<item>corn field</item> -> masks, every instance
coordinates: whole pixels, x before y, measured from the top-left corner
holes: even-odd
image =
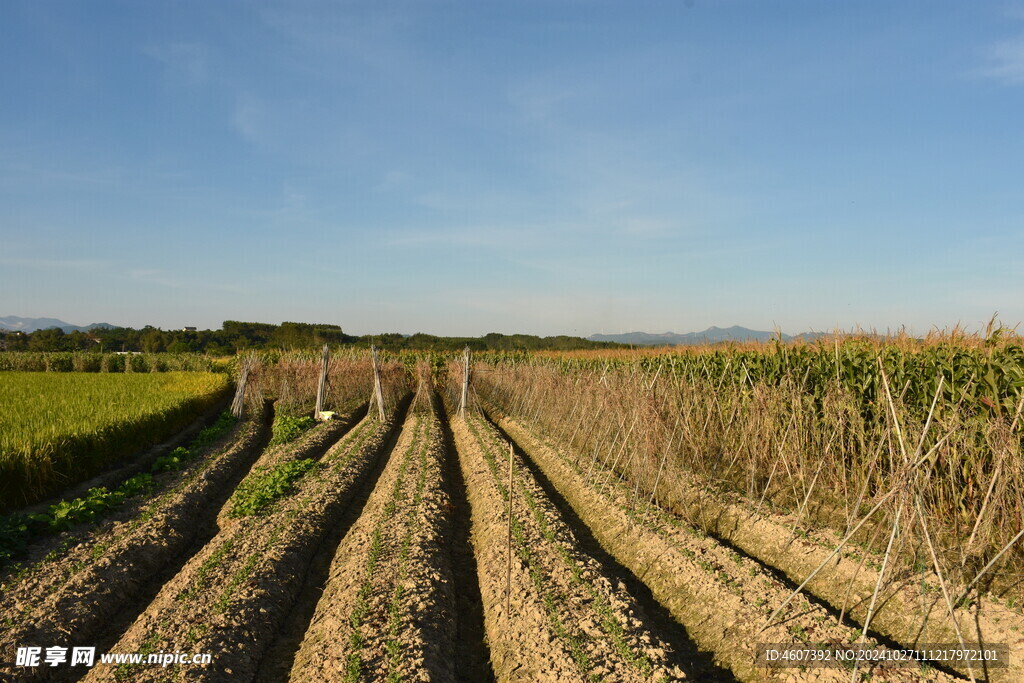
[[[1016,545],[1000,555],[1018,536],[1024,512],[1024,452],[1022,448],[1024,393],[1024,350],[1017,339],[991,335],[987,338],[938,338],[922,342],[826,341],[812,345],[779,344],[632,353],[496,354],[481,356],[474,380],[480,398],[586,455],[591,472],[609,469],[636,489],[636,499],[648,498],[683,514],[688,490],[695,485],[706,495],[735,495],[753,510],[772,510],[789,515],[796,530],[829,529],[841,537],[857,526],[853,540],[878,551],[895,524],[901,528],[892,551],[906,569],[933,565],[926,546],[934,544],[937,562],[946,575],[967,583],[986,567],[981,585],[1018,592],[1023,554]]]

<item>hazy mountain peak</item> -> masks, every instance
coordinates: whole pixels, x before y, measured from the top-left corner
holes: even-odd
[[[681,334],[670,332],[659,334],[653,334],[639,331],[621,334],[592,334],[588,339],[594,341],[607,341],[637,345],[692,345],[730,341],[768,341],[776,336],[776,332],[754,330],[736,325],[726,328],[711,326],[701,332],[692,332]],[[787,340],[792,339],[789,335],[782,334],[782,339]]]
[[[67,333],[74,331],[85,331],[97,328],[114,328],[119,327],[108,323],[92,323],[86,326],[77,326],[55,318],[31,318],[15,316],[0,317],[0,330],[28,333],[43,329],[58,328]]]

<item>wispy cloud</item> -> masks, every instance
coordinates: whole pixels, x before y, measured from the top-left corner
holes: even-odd
[[[192,276],[186,273],[180,273],[159,268],[129,268],[123,272],[123,277],[141,284],[155,285],[171,289],[200,289],[204,291],[213,291],[231,293],[244,293],[251,291],[240,285],[210,282]]]
[[[480,226],[469,228],[421,229],[395,232],[384,238],[383,245],[389,247],[419,247],[429,245],[457,247],[479,247],[497,249],[533,249],[540,243],[546,231],[530,227],[511,227]]]
[[[104,269],[110,266],[112,262],[105,260],[93,259],[56,258],[6,257],[0,259],[0,265],[15,266],[54,270],[81,270],[92,271]]]
[[[176,81],[192,86],[204,85],[210,81],[209,51],[206,46],[194,43],[173,42],[164,44],[147,46],[142,50],[144,54],[159,62],[165,67],[168,77]]]
[[[990,46],[986,52],[986,65],[975,70],[975,74],[982,77],[996,80],[1008,85],[1019,85],[1024,84],[1024,34],[1014,39],[1001,41]]]
[[[256,98],[250,95],[240,95],[237,99],[231,120],[232,127],[242,138],[250,142],[258,142],[263,140],[267,132],[266,110]]]

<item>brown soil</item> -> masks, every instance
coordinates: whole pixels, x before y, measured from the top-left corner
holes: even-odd
[[[318,460],[344,435],[354,428],[366,414],[366,405],[363,406],[334,420],[319,423],[304,433],[294,442],[274,445],[266,449],[250,469],[246,478],[254,476],[268,469],[286,462],[309,458]],[[225,505],[218,514],[216,527],[221,528],[230,522],[231,505]]]
[[[113,631],[137,614],[162,580],[185,561],[196,541],[202,538],[214,516],[269,437],[269,410],[263,417],[245,422],[231,445],[170,476],[175,483],[128,514],[107,523],[52,561],[42,561],[24,575],[6,577],[0,602],[0,618],[6,626],[0,634],[0,652],[12,660],[16,647],[31,644],[44,646],[105,645]],[[61,672],[25,669],[17,672],[19,676],[31,674],[43,679]]]
[[[506,573],[508,565],[508,515],[503,493],[507,490],[508,451],[490,425],[474,415],[468,421],[454,420],[452,424],[473,511],[473,533],[478,562],[485,620],[494,669],[499,680],[579,680],[590,678],[623,681],[678,680],[686,677],[664,641],[651,631],[645,615],[625,586],[611,581],[602,565],[581,550],[571,529],[518,458],[514,458],[513,531],[510,594],[506,594]]]
[[[457,625],[455,675],[457,681],[468,683],[490,683],[496,679],[491,664],[484,623],[483,603],[478,580],[478,566],[472,543],[471,512],[467,488],[460,466],[449,419],[443,401],[437,401],[436,406],[442,418],[440,425],[443,433],[445,450],[445,477],[450,502],[451,532],[447,545],[455,590]]]
[[[310,560],[327,528],[334,524],[383,449],[395,427],[393,418],[384,423],[368,418],[324,456],[319,467],[307,473],[299,482],[297,490],[274,504],[265,514],[228,520],[218,534],[167,583],[147,609],[111,649],[116,652],[213,652],[214,660],[210,666],[138,667],[120,670],[111,665],[96,665],[85,680],[200,680],[251,679],[256,673],[260,658],[290,610]]]
[[[802,537],[794,533],[797,521],[793,516],[752,509],[755,505],[738,497],[715,494],[684,483],[676,487],[679,498],[676,510],[708,534],[734,545],[764,563],[777,568],[798,585],[827,560],[842,539],[826,530],[818,530]],[[872,629],[899,643],[957,643],[958,639],[936,575],[930,570],[896,574],[880,592],[872,620]],[[850,545],[811,579],[805,590],[839,609],[844,609],[858,623],[864,623],[877,582],[881,556]],[[1004,670],[994,669],[986,674],[989,680],[1024,681],[1024,614],[988,597],[983,597],[968,608],[957,610],[956,614],[965,642],[973,645],[998,643],[1010,645],[1010,667]],[[959,594],[961,587],[949,587],[954,596]],[[960,667],[960,674],[969,675],[968,669]]]
[[[757,562],[736,553],[693,528],[666,523],[664,517],[649,517],[632,512],[631,491],[618,484],[617,477],[587,479],[587,473],[575,467],[571,459],[540,442],[512,420],[503,419],[499,423],[525,448],[533,460],[605,546],[607,550],[642,579],[703,648],[714,652],[717,660],[742,680],[849,680],[850,673],[827,669],[816,669],[798,674],[792,670],[772,670],[754,665],[755,643],[784,643],[796,641],[850,643],[857,639],[858,632],[841,625],[823,608],[799,597],[775,624],[766,627],[766,617],[791,594],[790,588]],[[873,680],[922,680],[917,670],[893,669],[874,672]],[[927,674],[927,680],[949,680],[949,675],[933,670]]]
[[[455,643],[455,622],[452,572],[442,540],[449,535],[449,505],[441,474],[444,453],[439,420],[427,401],[424,412],[411,414],[390,459],[360,516],[337,549],[328,582],[293,665],[291,680],[382,680],[391,676],[398,680],[448,681],[454,679]]]
[[[793,531],[799,526],[794,516],[772,513],[740,497],[702,489],[687,482],[675,481],[672,485],[673,511],[702,531],[780,572],[795,586],[799,585],[831,555],[841,539],[825,529],[799,535]],[[917,643],[959,643],[943,597],[939,580],[932,571],[906,572],[891,579],[880,592],[872,619],[872,631],[894,643],[911,646]],[[856,624],[862,625],[869,608],[883,557],[849,544],[840,556],[831,560],[805,587],[805,591],[845,614]],[[1024,680],[1024,615],[988,596],[955,613],[966,643],[975,645],[1006,644],[1010,646],[1010,665],[1008,669],[974,670],[973,675],[991,680]],[[957,667],[962,676],[972,673],[965,667]],[[959,595],[959,589],[950,587],[951,592]]]
[[[850,681],[850,671],[830,669],[767,669],[754,662],[756,643],[850,643],[858,640],[880,558],[856,547],[833,562],[770,625],[766,619],[831,551],[837,539],[822,531],[796,535],[792,518],[755,508],[742,497],[711,494],[687,482],[673,482],[674,513],[650,504],[616,473],[591,464],[496,412],[448,421],[441,403],[424,388],[416,409],[407,412],[408,398],[386,423],[365,415],[365,405],[339,420],[315,426],[293,443],[269,448],[269,416],[244,422],[208,455],[180,472],[159,474],[157,494],[130,502],[97,528],[83,528],[36,545],[34,559],[55,550],[29,570],[0,577],[0,656],[12,660],[17,646],[96,646],[100,652],[212,653],[212,665],[18,669],[0,661],[0,680],[187,680],[656,681]],[[885,588],[868,645],[955,642],[934,577],[922,572]],[[978,680],[1024,681],[1024,618],[986,597],[958,615],[966,636],[1011,645],[1011,670],[973,671]],[[229,497],[245,477],[303,457],[319,461],[289,492],[255,517],[231,518]],[[953,681],[956,671],[930,669],[860,669],[865,681]],[[511,525],[508,502],[510,444],[512,452]]]

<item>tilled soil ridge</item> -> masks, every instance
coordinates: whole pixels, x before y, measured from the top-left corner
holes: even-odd
[[[302,582],[305,569],[327,527],[335,522],[387,443],[398,422],[394,417],[383,422],[368,416],[298,481],[296,489],[258,515],[228,520],[220,532],[163,589],[112,650],[116,652],[168,652],[213,653],[212,664],[167,667],[97,665],[84,680],[196,680],[215,681],[254,678],[261,657],[291,607]]]
[[[303,459],[320,459],[342,436],[362,425],[361,418],[366,415],[366,404],[351,412],[344,414],[337,419],[319,423],[304,433],[294,442],[273,445],[264,450],[246,475],[240,485],[282,464]],[[231,505],[224,505],[217,517],[218,528],[230,523]]]
[[[201,530],[203,517],[212,519],[231,482],[251,463],[270,430],[265,414],[244,422],[230,445],[194,463],[177,475],[177,483],[145,504],[134,517],[105,525],[54,562],[44,562],[27,576],[3,586],[3,596],[0,600],[0,619],[6,625],[0,635],[0,654],[8,664],[13,662],[16,648],[29,645],[67,647],[100,644],[110,624],[124,611],[131,609],[147,586],[194,543]],[[40,668],[16,670],[19,677],[33,676],[44,679],[62,671]]]
[[[473,510],[474,545],[477,550],[486,626],[495,672],[499,680],[588,680],[643,681],[682,680],[686,674],[672,663],[670,650],[647,626],[645,617],[625,587],[609,581],[599,562],[580,550],[572,531],[516,456],[512,458],[512,561],[509,575],[508,449],[490,425],[475,415],[452,423]]]
[[[291,680],[395,680],[450,681],[454,679],[455,623],[452,571],[443,544],[449,530],[448,501],[442,477],[443,448],[442,435],[435,407],[431,401],[424,401],[425,411],[410,414],[398,443],[362,513],[338,547],[327,584],[295,660]]]
[[[744,681],[811,680],[850,681],[850,671],[830,669],[780,670],[759,667],[755,661],[755,643],[853,643],[860,633],[838,624],[828,612],[802,598],[795,599],[778,620],[765,628],[768,615],[790,595],[789,589],[755,562],[733,552],[697,530],[633,515],[630,494],[614,475],[590,482],[566,455],[548,447],[511,419],[500,419],[499,424],[518,442],[610,552],[647,584],[657,598],[677,617],[703,648],[714,652],[717,660]],[[874,680],[951,680],[950,676],[936,670],[891,669],[873,672]]]
[[[789,516],[754,511],[729,497],[715,495],[685,483],[674,487],[679,497],[676,507],[704,531],[728,542],[764,563],[777,568],[798,585],[826,563],[807,583],[805,590],[847,614],[858,623],[864,623],[878,580],[878,570],[883,558],[873,553],[866,558],[863,550],[851,545],[829,561],[841,539],[822,529],[801,538],[793,532],[795,521]],[[930,569],[895,577],[879,592],[871,623],[872,629],[896,642],[911,646],[920,643],[958,643],[958,638],[936,574]],[[993,643],[1009,644],[1010,649],[1009,668],[984,671],[975,666],[974,676],[993,681],[1024,681],[1024,614],[983,596],[969,607],[955,610],[957,622],[967,646],[983,647]],[[960,664],[957,669],[964,676],[971,672]],[[961,587],[950,586],[951,593],[958,594]]]

